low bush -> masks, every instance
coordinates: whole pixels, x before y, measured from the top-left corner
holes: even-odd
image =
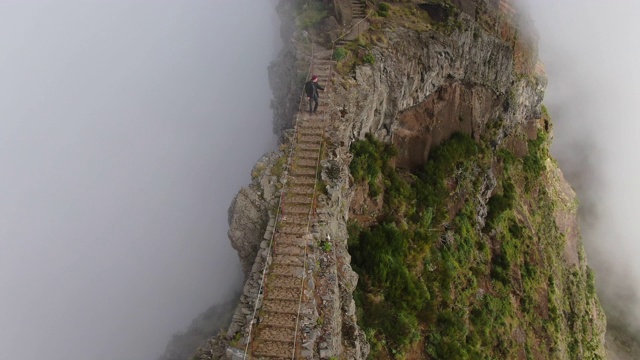
[[[345,48],[341,47],[336,47],[333,53],[333,60],[338,61],[340,61],[346,58],[347,54],[347,50]]]
[[[363,57],[363,61],[368,64],[374,64],[375,62],[375,58],[372,53],[368,53]]]
[[[391,7],[388,3],[382,2],[380,4],[379,2],[377,14],[382,17],[387,17],[391,8]]]
[[[374,192],[379,188],[376,183],[383,170],[383,166],[388,166],[389,160],[396,155],[397,151],[393,146],[381,142],[375,139],[371,134],[367,134],[364,140],[353,143],[350,150],[354,157],[350,165],[350,171],[356,183],[366,181]],[[372,196],[378,196],[376,194]]]

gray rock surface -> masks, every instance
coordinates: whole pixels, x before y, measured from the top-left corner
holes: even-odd
[[[274,199],[277,178],[270,173],[270,168],[282,153],[272,153],[262,157],[254,167],[252,172],[253,182],[248,186],[241,189],[232,202],[228,212],[230,228],[228,234],[232,246],[238,253],[246,277],[251,269],[267,224],[269,203]]]

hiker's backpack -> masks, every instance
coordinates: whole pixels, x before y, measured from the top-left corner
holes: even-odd
[[[309,97],[313,97],[314,93],[314,86],[312,81],[309,81],[305,83],[305,92],[308,98]]]

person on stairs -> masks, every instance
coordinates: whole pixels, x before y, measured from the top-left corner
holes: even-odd
[[[309,113],[316,113],[318,106],[318,102],[319,98],[318,94],[318,90],[324,91],[324,88],[318,84],[318,76],[313,75],[310,80],[305,83],[305,93],[309,100]]]

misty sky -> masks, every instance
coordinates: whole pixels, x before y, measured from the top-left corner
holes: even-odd
[[[212,0],[156,1],[126,0],[29,1],[0,1],[0,268],[0,359],[99,360],[153,360],[162,352],[172,333],[184,329],[195,316],[213,303],[229,299],[233,290],[241,287],[242,276],[236,253],[227,240],[227,209],[236,191],[250,180],[250,170],[257,159],[275,144],[269,107],[271,97],[266,68],[279,46],[279,24],[272,0]]]
[[[628,0],[603,1],[599,0],[529,0],[534,20],[540,35],[540,55],[546,66],[549,84],[545,100],[555,124],[554,153],[565,173],[579,191],[583,214],[582,231],[590,264],[595,268],[598,288],[616,298],[619,291],[640,291],[640,220],[640,50],[637,45],[640,38],[640,2]],[[626,308],[638,310],[640,304],[625,304]]]

